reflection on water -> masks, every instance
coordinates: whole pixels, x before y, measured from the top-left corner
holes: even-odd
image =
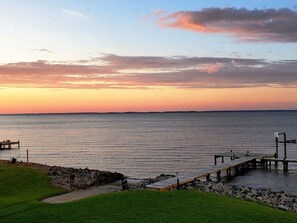
[[[0,158],[9,158],[21,154],[21,159],[25,160],[26,149],[29,149],[30,161],[48,164],[116,171],[121,172],[132,177],[148,177],[158,175],[162,173],[173,174],[177,171],[181,174],[203,168],[213,164],[213,155],[219,152],[225,152],[231,150],[239,152],[244,152],[248,150],[253,152],[274,153],[274,132],[287,132],[289,139],[297,137],[297,112],[212,112],[212,113],[128,114],[41,115],[34,115],[0,116],[0,139],[21,140],[21,150],[5,151],[0,152]],[[288,157],[297,159],[297,144],[288,146]],[[261,179],[270,178],[268,173],[262,177],[243,178],[250,182]],[[272,174],[272,181],[276,175]],[[296,170],[296,166],[291,167]]]

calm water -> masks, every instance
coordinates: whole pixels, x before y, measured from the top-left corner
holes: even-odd
[[[289,139],[297,137],[297,112],[213,112],[213,113],[127,114],[94,114],[72,115],[32,115],[0,116],[0,139],[21,140],[21,150],[1,151],[0,158],[8,159],[14,156],[21,155],[19,159],[25,160],[25,152],[28,148],[30,155],[30,161],[48,164],[116,171],[126,174],[131,177],[144,177],[155,176],[161,173],[189,172],[205,167],[213,163],[213,155],[219,152],[232,151],[248,151],[270,153],[274,152],[274,143],[273,132],[286,131]],[[297,145],[293,144],[288,146],[288,157],[297,159]],[[293,180],[297,178],[297,166],[292,164],[289,175]]]

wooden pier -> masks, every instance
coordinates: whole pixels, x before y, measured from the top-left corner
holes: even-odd
[[[12,145],[17,145],[18,150],[20,147],[20,141],[14,141],[6,140],[2,140],[4,141],[0,142],[0,150],[8,150],[12,149]]]
[[[251,169],[256,169],[259,165],[263,170],[271,166],[271,162],[275,162],[275,166],[277,166],[278,162],[283,162],[284,172],[288,172],[288,163],[293,162],[297,163],[297,160],[281,159],[275,158],[276,154],[250,153],[249,152],[243,153],[232,152],[232,149],[230,152],[222,153],[214,155],[214,165],[202,170],[198,170],[197,172],[189,173],[162,181],[151,184],[146,186],[148,189],[161,191],[168,190],[172,188],[177,188],[182,185],[195,181],[204,177],[208,180],[210,180],[210,175],[215,174],[217,179],[217,181],[221,181],[221,176],[222,172],[226,171],[226,176],[229,180],[232,176],[232,172],[234,176],[244,173]],[[230,161],[225,162],[225,158],[230,158]],[[218,165],[218,159],[221,159],[221,163]]]
[[[153,190],[157,190],[162,191],[177,187],[194,181],[200,179],[204,177],[207,179],[205,180],[210,180],[210,175],[212,174],[216,174],[217,180],[220,181],[221,179],[221,173],[226,170],[227,178],[231,177],[232,171],[233,168],[235,173],[236,174],[245,172],[251,167],[249,166],[256,167],[256,158],[251,156],[243,156],[245,157],[238,158],[231,161],[227,163],[223,163],[218,165],[210,166],[209,168],[202,170],[198,170],[197,172],[189,173],[182,175],[178,177],[171,178],[166,180],[154,183],[146,186],[146,188]]]
[[[297,144],[297,139],[292,139],[288,140],[285,132],[280,133],[276,132],[274,134],[276,145],[276,149],[274,154],[252,153],[248,151],[245,153],[232,151],[218,154],[214,155],[214,166],[210,166],[209,168],[195,172],[189,173],[162,181],[145,186],[149,189],[162,191],[171,189],[176,187],[177,189],[182,185],[192,182],[201,178],[206,177],[206,180],[210,180],[210,175],[216,173],[217,181],[221,181],[221,172],[226,171],[227,178],[232,178],[232,171],[236,176],[240,173],[244,173],[251,168],[256,169],[258,165],[264,170],[272,167],[272,162],[274,162],[275,168],[278,168],[278,163],[282,163],[284,172],[288,172],[289,163],[297,163],[297,160],[289,159],[287,157],[287,144]],[[279,143],[283,143],[284,151],[284,155],[283,159],[279,159]],[[279,136],[283,136],[283,141],[279,141]],[[225,163],[225,158],[230,158],[229,162]],[[219,159],[221,159],[221,164],[217,164]]]

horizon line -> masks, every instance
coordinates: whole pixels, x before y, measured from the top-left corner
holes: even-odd
[[[179,113],[214,113],[219,112],[217,113],[224,112],[296,112],[297,110],[297,109],[262,109],[256,110],[258,109],[254,109],[248,110],[250,109],[245,109],[243,110],[175,110],[169,111],[171,110],[159,111],[142,111],[144,112],[138,111],[115,112],[39,112],[19,113],[4,113],[0,114],[0,116],[19,115],[69,115],[98,114],[158,114]]]

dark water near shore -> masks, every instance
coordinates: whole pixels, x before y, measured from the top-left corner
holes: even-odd
[[[28,148],[30,155],[30,161],[47,164],[116,171],[126,174],[131,177],[144,177],[155,176],[162,173],[173,174],[177,171],[181,173],[197,170],[213,164],[213,155],[217,153],[231,150],[241,152],[250,151],[254,152],[273,153],[275,149],[273,133],[286,131],[289,139],[297,137],[297,112],[208,112],[204,113],[177,113],[135,114],[83,114],[61,115],[28,115],[0,116],[0,139],[21,140],[21,150],[4,151],[0,152],[0,158],[9,158],[21,155],[19,159],[25,160],[25,153]],[[251,176],[244,177],[235,180],[238,184],[241,179],[245,184],[250,183],[259,185],[263,183],[267,184],[266,178],[277,186],[288,179],[297,192],[297,165],[291,164],[288,176],[284,176],[282,172],[274,173],[250,173]],[[288,145],[288,158],[297,159],[297,144]]]

